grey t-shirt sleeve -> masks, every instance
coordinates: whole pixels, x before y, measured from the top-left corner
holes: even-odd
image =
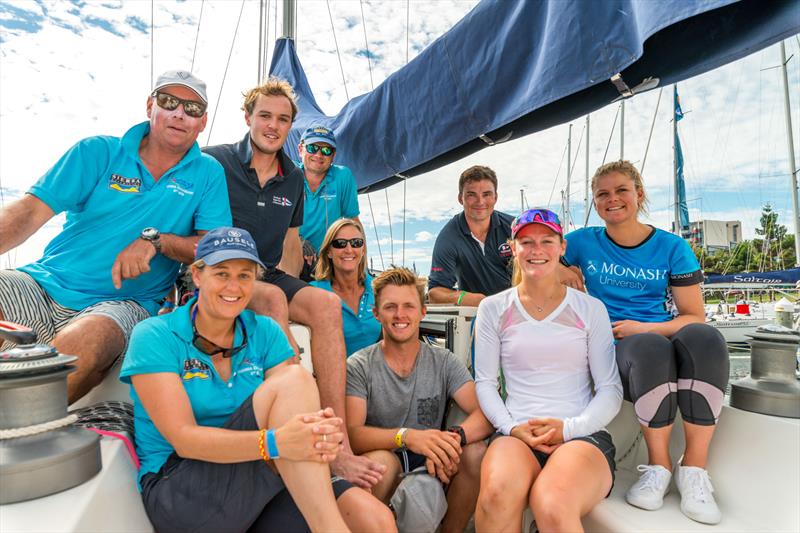
[[[446,350],[446,360],[445,369],[446,373],[447,393],[448,398],[452,398],[455,393],[465,384],[473,380],[467,368],[452,352]]]
[[[368,368],[369,360],[368,353],[370,346],[356,352],[347,359],[347,372],[346,395],[359,397],[366,400],[368,397]]]

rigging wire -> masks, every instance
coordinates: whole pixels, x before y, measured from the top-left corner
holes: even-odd
[[[208,136],[206,140],[206,147],[210,142],[212,133],[220,101],[222,100],[221,96],[223,92],[224,85],[226,78],[235,43],[245,4],[245,0],[242,0],[239,14],[233,36],[228,57],[223,75],[223,78],[220,87],[219,96],[217,99],[214,110]]]
[[[406,231],[406,211],[407,189],[407,180],[404,176],[403,181],[403,203],[402,226],[402,264],[405,268]],[[408,65],[409,55],[409,37],[410,27],[409,23],[410,11],[410,0],[406,0],[406,59],[405,64]]]
[[[269,50],[269,46],[265,45],[263,49],[263,68],[260,74],[259,84],[265,79],[267,74],[268,68]],[[266,0],[266,10],[264,16],[266,28],[265,31],[265,39],[269,40],[270,19],[269,17],[271,6],[271,0]]]
[[[605,152],[601,164],[601,166],[605,164],[612,138],[613,138],[616,125],[622,106],[622,103],[617,108],[612,125],[611,130]],[[593,208],[593,203],[589,203],[589,208],[585,214],[584,225],[585,226],[588,224],[588,220],[590,215]],[[588,151],[588,145],[587,148]]]
[[[663,85],[659,91],[653,119],[651,123],[651,126],[646,145],[645,151],[642,162],[641,167],[640,173],[644,175],[644,170],[645,166],[654,129],[656,122],[659,107],[663,92]]]
[[[363,0],[360,0],[359,3],[362,21],[362,26],[364,37],[366,53],[370,77],[370,90],[374,90],[374,85],[368,39],[364,12],[363,7]],[[389,232],[390,236],[390,256],[391,264],[394,264],[394,251],[393,230],[392,226],[391,213],[387,188],[384,188],[385,198],[387,210]],[[368,191],[367,195],[369,199],[370,194]],[[373,213],[373,223],[375,221]],[[381,257],[382,265],[383,263],[383,258]],[[375,229],[377,235],[377,226]],[[372,209],[371,204],[370,200],[370,208]]]
[[[258,45],[258,51],[257,74],[256,85],[260,84],[261,79],[264,42],[265,39],[264,34],[264,0],[259,0],[259,22]]]
[[[330,1],[326,0],[326,3],[335,44],[337,55],[339,65],[342,78],[343,85],[345,92],[346,96],[346,100],[349,102],[350,99],[347,87],[340,51],[336,34],[330,6]]]
[[[548,208],[551,205],[552,199],[556,186],[562,165],[564,159],[567,151],[567,146],[565,143],[564,149],[562,153],[561,159],[559,163],[557,172],[549,198],[547,204]]]
[[[151,0],[151,25],[150,54],[151,86],[151,91],[154,86],[154,1],[156,0]]]
[[[385,266],[381,249],[380,242],[377,230],[377,226],[375,220],[374,213],[369,193],[367,193],[367,197],[370,209],[370,213],[372,220],[373,226],[374,232],[375,230],[376,242],[378,247],[379,257],[380,257],[382,270],[385,270]]]
[[[202,0],[201,3],[200,12],[198,20],[196,35],[190,71],[194,73],[194,68],[196,53],[198,46],[199,36],[202,19],[205,0]]]

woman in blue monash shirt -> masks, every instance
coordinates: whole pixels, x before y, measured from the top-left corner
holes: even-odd
[[[122,380],[132,384],[137,452],[141,459],[139,481],[146,512],[157,531],[302,531],[395,530],[391,512],[374,497],[342,480],[332,481],[328,464],[341,449],[344,428],[331,409],[321,410],[318,391],[313,377],[299,365],[289,363],[294,353],[280,327],[271,319],[245,310],[262,266],[254,241],[246,229],[220,228],[207,233],[199,242],[191,269],[198,295],[172,313],[145,320],[135,327],[121,373]]]
[[[568,233],[565,258],[568,263],[580,267],[589,293],[604,302],[611,318],[616,345],[616,356],[626,399],[632,402],[648,448],[649,464],[638,466],[642,476],[626,493],[628,504],[648,510],[660,509],[672,478],[673,464],[669,452],[669,441],[677,410],[681,411],[686,439],[685,451],[675,467],[675,483],[681,495],[681,510],[688,518],[713,525],[722,519],[706,467],[709,446],[721,411],[729,373],[728,353],[723,337],[715,328],[704,324],[704,309],[700,286],[703,276],[700,266],[688,244],[680,237],[641,222],[638,215],[646,210],[646,195],[641,174],[629,161],[614,161],[598,168],[591,183],[596,211],[606,227],[587,227]],[[569,272],[564,269],[562,280]]]

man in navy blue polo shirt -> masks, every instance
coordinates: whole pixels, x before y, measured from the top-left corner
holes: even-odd
[[[231,219],[222,167],[212,158],[201,153],[195,139],[207,124],[206,84],[187,71],[169,71],[160,76],[147,102],[147,121],[132,127],[122,138],[103,136],[86,138],[71,148],[21,199],[0,210],[0,255],[21,244],[57,213],[67,212],[65,228],[48,244],[41,259],[15,270],[0,270],[0,318],[34,328],[40,342],[51,343],[61,352],[78,355],[77,370],[68,377],[68,399],[72,403],[101,381],[106,371],[124,350],[133,325],[159,310],[159,302],[174,282],[180,262],[191,262],[197,235],[217,227],[230,225]]]
[[[248,230],[255,239],[260,259],[268,267],[262,282],[257,282],[249,308],[258,313],[272,317],[288,332],[288,319],[306,325],[311,329],[311,355],[322,405],[333,408],[337,416],[344,418],[345,411],[344,394],[346,377],[345,362],[346,356],[342,327],[341,302],[335,294],[309,285],[298,278],[303,261],[299,230],[303,222],[304,182],[303,172],[295,166],[282,149],[297,113],[294,91],[285,80],[272,78],[246,93],[243,108],[249,131],[239,143],[207,147],[205,151],[215,157],[225,169],[234,226]],[[368,459],[354,456],[350,450],[349,441],[345,439],[345,449],[332,465],[333,472],[357,485],[368,488],[379,480],[384,467]]]
[[[484,166],[472,166],[460,175],[458,200],[465,210],[455,216],[442,228],[435,242],[429,279],[429,298],[431,303],[441,303],[470,306],[477,306],[484,297],[497,293],[511,286],[511,263],[512,253],[508,241],[510,237],[512,216],[493,210],[497,200],[497,177],[493,170]]]

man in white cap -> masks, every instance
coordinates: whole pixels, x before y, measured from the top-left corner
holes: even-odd
[[[202,154],[195,140],[207,123],[206,84],[187,71],[169,71],[160,76],[146,102],[148,120],[133,127],[121,137],[96,136],[79,141],[27,191],[25,196],[0,210],[0,255],[20,245],[59,212],[68,214],[62,231],[48,244],[41,259],[14,270],[0,270],[0,319],[32,327],[38,334],[38,342],[52,343],[60,352],[78,356],[77,370],[67,378],[70,404],[96,386],[126,347],[130,331],[137,322],[157,312],[161,299],[173,284],[180,262],[191,262],[198,236],[216,227],[232,225],[223,169],[212,157]]]

